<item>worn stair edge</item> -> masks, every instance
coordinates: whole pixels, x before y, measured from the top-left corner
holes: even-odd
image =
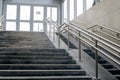
[[[38,76],[34,77],[34,76],[29,77],[25,76],[27,77],[0,77],[1,80],[5,79],[9,79],[7,80],[12,79],[22,79],[20,80],[24,79],[23,80],[29,79],[30,80],[34,79],[47,80],[53,80],[53,79],[57,80],[61,79],[60,80],[64,79],[62,80],[67,79],[65,80],[70,79],[72,79],[70,80],[75,79],[77,79],[75,78],[82,80],[92,80],[92,77],[88,76],[51,76],[53,77],[48,76],[42,77],[43,76],[39,77],[40,76],[36,77]]]

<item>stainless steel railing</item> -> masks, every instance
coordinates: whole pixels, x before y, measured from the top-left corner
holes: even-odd
[[[3,26],[4,16],[3,14],[0,18],[0,30],[2,30]]]
[[[109,31],[110,32],[114,33],[117,37],[118,39],[120,36],[120,32],[107,27],[106,27],[99,25],[95,25],[86,29],[90,29],[99,28],[102,30],[104,29]],[[108,35],[108,34],[107,33],[107,35]],[[109,36],[110,36],[110,35],[109,34]]]
[[[98,59],[98,54],[101,54],[105,56],[111,60],[115,63],[120,66],[120,61],[115,59],[115,58],[106,53],[106,52],[98,47],[99,46],[103,45],[107,47],[108,48],[112,49],[112,51],[110,50],[111,51],[107,50],[119,59],[120,59],[120,45],[117,44],[107,39],[96,34],[91,32],[91,31],[86,30],[82,28],[78,25],[71,22],[67,22],[69,23],[65,23],[61,26],[57,28],[58,34],[59,34],[58,36],[60,37],[60,33],[63,31],[66,31],[68,34],[68,50],[69,48],[70,36],[71,34],[75,36],[79,39],[79,49],[78,47],[79,53],[79,60],[81,60],[81,50],[82,46],[81,48],[81,43],[83,43],[90,46],[95,49],[95,53],[96,67],[96,79],[98,79],[98,61],[97,63]],[[58,45],[60,48],[60,38],[58,40],[59,45]],[[53,23],[49,21],[53,26],[55,23],[53,25]],[[114,53],[115,52],[117,53]]]

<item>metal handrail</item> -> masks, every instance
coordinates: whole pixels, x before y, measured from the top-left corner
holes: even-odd
[[[79,25],[78,27],[78,25],[71,22],[70,22],[66,24],[64,23],[66,26],[60,30],[61,29],[57,30],[60,31],[58,32],[60,36],[60,32],[61,32],[65,30],[68,32],[68,48],[69,50],[69,46],[70,36],[69,38],[70,34],[71,34],[75,36],[79,39],[79,57],[80,55],[79,59],[81,60],[81,45],[80,47],[81,42],[89,45],[94,48],[96,53],[95,52],[96,67],[96,79],[98,79],[98,64],[97,60],[98,52],[102,53],[104,55],[111,60],[117,64],[120,65],[120,62],[114,58],[107,54],[105,52],[98,48],[98,42],[101,43],[106,46],[112,49],[118,53],[120,54],[120,50],[118,48],[119,48],[120,48],[120,45],[117,44],[102,37],[96,34],[82,28],[81,29]],[[88,43],[90,42],[86,41],[87,37],[84,36],[85,35],[94,39],[95,40],[94,44],[92,43]],[[58,46],[60,47],[60,39],[59,37],[58,44],[59,42]],[[120,55],[119,57],[117,54],[114,54],[114,55],[120,59]],[[85,38],[84,40],[82,36],[86,37]],[[111,46],[114,45],[115,47]],[[118,47],[117,49],[116,47],[117,47]],[[79,33],[76,33],[77,32]]]
[[[102,54],[108,57],[113,61],[119,65],[120,65],[120,62],[118,61],[117,61],[110,56],[108,55],[104,52],[98,48],[96,47],[92,44],[83,39],[81,39],[83,38],[79,36],[72,32],[71,30],[65,29],[66,30],[77,37],[78,38],[80,39],[85,43],[91,46],[98,51],[102,53],[104,53]],[[120,57],[119,56],[119,58],[120,58]]]
[[[95,30],[106,35],[116,40],[120,41],[120,39],[114,36],[111,36],[109,33],[103,32],[100,30]]]
[[[94,36],[100,38],[98,39],[103,40],[110,43],[110,44],[114,44],[113,45],[120,48],[120,45],[117,44],[103,37],[89,31],[79,27],[79,25],[72,23],[70,23],[70,24],[75,26],[80,29],[82,30],[80,31],[84,31]]]
[[[68,23],[70,22],[66,19],[64,19],[68,21],[66,22],[61,25],[51,19],[46,17],[44,21],[47,22],[52,23],[52,25],[57,25],[55,26],[57,29],[61,29],[62,27],[62,26],[70,24]]]
[[[0,18],[0,22],[2,22],[4,20],[4,16],[3,14]]]
[[[94,26],[87,28],[88,29],[86,30],[91,29],[95,27],[100,27],[101,29],[105,29],[113,32],[116,33],[117,36],[120,36],[120,32],[117,31],[110,28],[99,25],[94,25]]]
[[[81,31],[79,32],[81,32],[86,35],[92,38],[105,45],[115,51],[119,53],[120,55],[120,50],[118,49],[117,49],[109,44],[108,44],[96,37],[92,35],[88,35],[90,34],[85,32],[86,31],[81,30],[80,29],[75,27],[76,26],[71,26],[70,24],[71,27],[76,29],[79,30]],[[114,54],[115,56],[120,58],[120,56],[119,56],[116,54]]]

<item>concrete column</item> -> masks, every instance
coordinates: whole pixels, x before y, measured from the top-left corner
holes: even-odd
[[[70,0],[67,0],[67,19],[70,20]]]
[[[47,16],[47,6],[44,6],[44,21]],[[47,32],[47,23],[43,22],[44,28],[44,32]]]
[[[3,0],[0,0],[0,16],[2,16],[2,13],[3,9],[2,11],[3,5]]]
[[[20,4],[18,4],[17,7],[17,13],[16,26],[16,31],[19,31],[20,27]]]
[[[33,29],[33,11],[34,13],[33,5],[31,6],[30,15],[30,30],[32,33]]]
[[[85,0],[83,0],[83,14],[87,9],[87,1]]]
[[[57,18],[60,19],[57,21],[61,24],[62,24],[64,19],[64,11],[63,7],[64,9],[64,4],[62,3],[61,2],[59,10],[60,9],[59,11],[58,9],[59,14],[57,14],[61,16]]]
[[[77,0],[74,0],[74,18],[78,17],[77,16]]]

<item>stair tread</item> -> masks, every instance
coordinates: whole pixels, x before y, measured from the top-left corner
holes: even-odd
[[[38,79],[41,78],[39,79],[45,78],[43,79],[48,78],[93,78],[89,76],[44,76],[46,77],[42,76],[31,76],[29,77],[25,76],[23,77],[0,77],[0,78],[5,79]]]
[[[79,70],[75,70],[73,69],[71,70],[0,70],[0,72],[52,72],[52,71],[56,72],[60,72],[60,71],[62,72],[65,71],[63,72],[68,71],[70,72],[75,71],[79,72],[80,71],[85,71],[80,69]]]
[[[78,64],[0,64],[0,66],[8,66],[6,65],[13,66],[40,66],[44,65],[48,66],[52,65],[57,66],[63,65],[64,66],[69,66],[76,65],[81,66]]]
[[[65,49],[56,49],[46,34],[42,32],[42,33],[24,32],[8,32],[10,31],[1,33],[0,38],[1,39],[0,42],[0,63],[0,80],[92,80],[92,78],[90,76],[86,75],[86,71],[82,69],[80,65],[76,64],[76,61],[72,59],[72,58],[69,54]]]

